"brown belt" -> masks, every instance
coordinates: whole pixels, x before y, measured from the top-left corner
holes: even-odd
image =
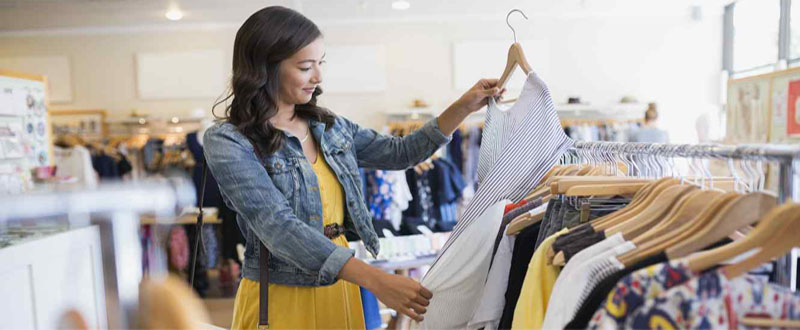
[[[259,272],[259,284],[260,288],[259,295],[259,320],[258,329],[269,329],[268,314],[268,298],[269,276],[269,261],[271,256],[269,251],[263,243],[260,243]],[[335,238],[345,233],[344,226],[337,224],[332,224],[324,227],[324,235],[330,239]]]

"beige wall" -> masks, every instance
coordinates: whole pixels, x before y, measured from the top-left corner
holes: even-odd
[[[557,102],[564,102],[568,96],[580,96],[583,100],[598,104],[616,101],[625,95],[634,95],[642,102],[658,101],[662,110],[662,125],[670,131],[674,142],[690,142],[694,140],[693,121],[700,113],[717,110],[719,97],[719,73],[721,65],[721,17],[711,16],[697,23],[686,17],[629,17],[597,17],[537,18],[518,28],[518,39],[543,40],[549,43],[549,63],[547,68],[538,68],[535,59],[530,59],[533,68],[542,72]],[[136,52],[162,52],[217,48],[224,50],[228,67],[236,26],[231,25],[215,29],[177,31],[75,34],[50,35],[0,36],[0,57],[21,56],[64,55],[71,59],[73,103],[53,105],[55,109],[108,109],[112,120],[124,118],[134,108],[159,117],[188,116],[197,107],[210,111],[213,99],[195,99],[155,101],[138,99],[136,94],[135,57]],[[320,25],[329,45],[384,44],[387,56],[387,91],[378,93],[324,95],[320,102],[338,113],[370,127],[380,127],[385,119],[383,111],[404,109],[414,98],[421,98],[441,110],[463,92],[452,88],[452,46],[454,42],[487,40],[511,41],[511,34],[503,21],[462,21],[439,23],[431,21]],[[497,76],[503,68],[497,67]],[[507,49],[497,49],[504,54]]]

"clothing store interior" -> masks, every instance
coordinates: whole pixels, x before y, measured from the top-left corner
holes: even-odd
[[[235,0],[0,0],[0,329],[90,329],[113,328],[172,329],[553,329],[800,328],[800,0]]]

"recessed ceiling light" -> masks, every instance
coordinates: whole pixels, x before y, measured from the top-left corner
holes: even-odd
[[[183,13],[177,8],[172,8],[167,11],[165,15],[166,18],[173,21],[177,21],[183,18]]]
[[[392,8],[395,10],[405,10],[410,8],[410,3],[409,1],[401,0],[397,0],[392,2]]]

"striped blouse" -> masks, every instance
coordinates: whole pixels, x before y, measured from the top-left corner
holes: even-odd
[[[515,104],[507,109],[490,98],[480,150],[478,169],[478,189],[428,273],[423,279],[422,284],[435,293],[430,310],[437,310],[436,305],[448,306],[442,310],[465,309],[470,313],[443,313],[439,315],[428,313],[422,326],[426,328],[465,328],[482,290],[483,281],[464,281],[464,268],[456,266],[477,262],[488,262],[492,259],[474,255],[475,238],[470,235],[462,235],[489,207],[503,200],[518,202],[534,188],[550,168],[556,164],[559,158],[574,142],[564,134],[546,84],[532,71],[528,76],[519,99]],[[494,239],[479,240],[488,244],[485,248],[479,249],[480,253],[492,254]],[[482,230],[483,234],[494,238],[497,234],[496,230]],[[452,266],[434,271],[440,264]],[[499,223],[502,219],[502,214],[495,221]],[[473,275],[486,277],[486,273]],[[469,267],[477,270],[485,267]],[[469,316],[463,320],[463,315]]]

